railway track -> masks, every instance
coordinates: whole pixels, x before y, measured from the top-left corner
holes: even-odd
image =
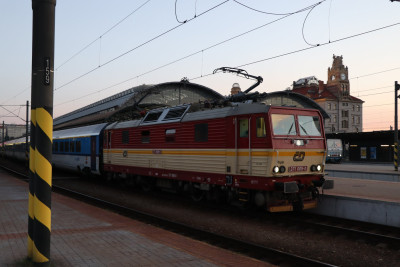
[[[312,229],[316,231],[321,231],[328,232],[332,235],[345,235],[349,238],[352,238],[364,241],[373,245],[381,244],[381,245],[385,244],[392,249],[400,249],[400,229],[398,228],[354,221],[310,214],[307,213],[307,217],[303,214],[295,217],[290,215],[291,224],[301,224],[302,229]]]
[[[232,251],[243,254],[256,259],[280,266],[336,266],[331,264],[305,257],[300,256],[290,253],[252,243],[207,231],[188,225],[180,223],[134,209],[85,194],[73,190],[58,186],[53,184],[52,188],[54,192],[60,193],[87,203],[103,208],[105,208],[131,218],[137,220],[183,235]],[[19,176],[19,178],[27,182],[29,181],[29,177],[25,174],[4,166],[0,167]]]
[[[102,200],[103,196],[94,197],[69,189],[55,185],[53,181],[53,190],[101,207],[106,207],[109,209],[129,217],[149,223],[168,230],[192,237],[192,238],[210,243],[214,245],[244,254],[254,258],[281,266],[335,266],[330,264],[300,256],[294,255],[290,253],[261,245],[236,239],[230,236],[226,236],[195,228],[193,226],[175,222],[164,218],[140,211],[109,201]],[[334,218],[323,216],[316,216],[308,213],[270,214],[266,216],[259,213],[255,213],[246,211],[238,212],[240,217],[244,216],[250,219],[257,220],[262,220],[269,223],[273,222],[281,226],[281,228],[294,228],[298,231],[308,232],[310,231],[327,236],[326,240],[329,240],[329,236],[344,236],[350,240],[361,240],[360,242],[371,244],[374,246],[396,249],[400,248],[400,229],[372,224],[368,224]],[[71,177],[54,177],[54,181],[65,179],[69,179]],[[221,209],[214,206],[206,209]],[[21,174],[22,179],[26,179],[25,174]],[[101,183],[95,186],[102,187]],[[107,183],[104,187],[110,187]]]

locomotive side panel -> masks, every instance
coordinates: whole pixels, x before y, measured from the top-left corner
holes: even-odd
[[[225,173],[226,157],[225,122],[224,118],[211,121],[199,121],[180,124],[175,123],[152,126],[145,126],[107,131],[106,136],[111,135],[111,149],[105,149],[104,154],[104,159],[105,169],[114,169],[118,166],[130,167],[125,171],[131,174],[135,172],[134,167],[154,169],[161,169],[181,171],[189,171],[194,172],[200,170],[205,170],[212,173]],[[123,132],[129,132],[129,140],[123,137],[128,135]]]

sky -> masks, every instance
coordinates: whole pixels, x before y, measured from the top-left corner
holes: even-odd
[[[178,81],[185,77],[191,81],[211,88],[223,95],[228,95],[233,83],[239,83],[243,91],[255,82],[226,72],[213,74],[214,70],[221,67],[236,67],[246,70],[249,74],[263,77],[264,81],[255,91],[270,92],[286,90],[297,79],[313,75],[322,81],[327,82],[327,70],[332,64],[332,55],[343,55],[343,64],[349,67],[350,94],[363,100],[363,131],[388,130],[394,125],[394,81],[400,81],[400,2],[368,0],[328,0],[322,1],[300,0],[139,0],[58,0],[56,6],[54,75],[54,118],[104,98],[138,85]],[[0,63],[1,68],[0,91],[0,122],[25,124],[26,102],[30,100],[32,45],[32,2],[27,0],[0,0]]]

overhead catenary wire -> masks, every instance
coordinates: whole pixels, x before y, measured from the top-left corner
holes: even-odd
[[[134,14],[152,0],[148,0],[135,9],[133,11],[123,18],[116,23],[94,40],[85,46],[62,63],[57,67],[55,69],[57,70],[69,62],[74,58],[80,54],[95,43],[99,40],[106,35],[114,29],[124,21],[132,15]]]
[[[63,105],[77,100],[83,97],[87,97],[114,87],[130,81],[151,73],[181,61],[194,56],[201,53],[202,55],[206,51],[226,43],[243,36],[253,32],[261,29],[267,26],[291,16],[305,11],[317,5],[322,2],[317,3],[312,5],[301,9],[295,12],[288,13],[284,16],[251,29],[219,42],[207,47],[172,61],[150,70],[134,76],[117,83],[96,91],[92,93],[70,100],[63,102],[57,105]],[[206,77],[212,75],[212,74],[201,74],[201,77]]]
[[[323,0],[319,2],[304,8],[293,12],[283,13],[277,13],[262,11],[249,6],[242,3],[236,0],[232,0],[235,2],[240,5],[245,7],[256,12],[265,14],[270,15],[283,16],[287,15],[291,15],[305,11],[311,8],[311,9],[320,4],[326,1],[327,0]]]
[[[197,16],[187,20],[186,23],[175,26],[150,39],[131,49],[111,59],[95,68],[94,68],[79,76],[67,82],[55,89],[55,91],[60,89],[84,77],[100,68],[105,66],[134,51],[143,46],[148,44],[157,39],[177,29],[183,25],[217,8],[230,1],[231,0],[226,0],[214,6],[201,13]]]
[[[359,33],[340,38],[329,42],[322,43],[318,46],[315,46],[307,47],[295,50],[277,55],[261,59],[236,66],[238,68],[243,68],[243,67],[252,65],[267,61],[278,58],[302,52],[324,46],[354,38],[371,33],[386,29],[400,25],[400,21],[395,23],[391,24],[377,28]],[[200,76],[189,79],[190,80],[194,80],[199,79],[204,77],[204,74],[202,77]],[[208,74],[212,76],[212,73]]]

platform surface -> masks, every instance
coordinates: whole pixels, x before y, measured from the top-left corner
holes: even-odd
[[[400,182],[396,182],[380,180],[374,180],[373,177],[376,176],[377,178],[382,174],[400,175],[400,172],[396,172],[391,164],[366,164],[346,163],[344,164],[327,164],[325,169],[328,174],[326,179],[333,179],[335,184],[333,189],[325,190],[323,193],[329,195],[344,196],[365,199],[400,203]],[[329,175],[330,172],[333,173],[333,171],[337,171],[357,173],[369,173],[371,177],[370,179],[358,179],[350,177],[333,177]]]
[[[273,266],[266,263],[195,240],[148,225],[90,205],[78,201],[53,192],[52,197],[51,265],[55,266],[208,266]],[[28,184],[13,177],[4,171],[0,169],[0,266],[16,266],[22,263],[27,258]]]

